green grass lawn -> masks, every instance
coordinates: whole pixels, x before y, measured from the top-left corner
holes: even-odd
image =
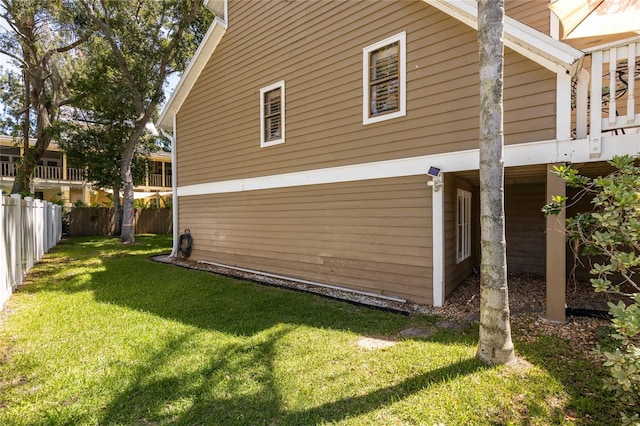
[[[30,272],[26,284],[7,302],[0,325],[0,425],[147,425],[154,424],[273,425],[314,425],[321,424],[372,425],[614,424],[618,421],[617,407],[601,388],[602,370],[556,338],[544,338],[531,343],[518,342],[518,330],[514,330],[516,349],[523,361],[516,368],[486,366],[476,360],[477,326],[455,331],[440,329],[428,339],[400,339],[397,332],[409,326],[433,326],[437,318],[419,315],[404,316],[294,291],[260,285],[150,261],[149,256],[169,251],[171,241],[169,236],[138,236],[138,244],[126,246],[111,238],[73,238],[63,241]],[[358,345],[359,339],[371,336],[397,340],[395,345],[382,349],[367,349]]]

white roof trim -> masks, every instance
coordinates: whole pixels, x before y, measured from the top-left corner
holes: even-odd
[[[213,12],[216,16],[221,17],[226,21],[228,16],[226,15],[227,9],[227,0],[204,0],[203,4],[207,8]]]
[[[183,74],[162,111],[157,122],[156,127],[161,128],[169,132],[173,132],[173,116],[178,112],[202,71],[219,43],[227,28],[227,21],[216,16]],[[226,1],[209,0],[207,7],[213,3],[220,3],[226,5]]]
[[[504,45],[554,72],[558,72],[562,69],[574,75],[580,67],[585,53],[542,33],[516,20],[505,15],[504,22]],[[470,0],[422,0],[426,3],[440,10],[477,30],[478,21],[477,10],[477,2]]]

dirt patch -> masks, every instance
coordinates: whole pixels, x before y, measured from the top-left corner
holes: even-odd
[[[566,323],[554,323],[544,319],[546,296],[546,283],[543,277],[521,274],[510,274],[508,278],[508,289],[512,331],[519,341],[533,342],[541,336],[555,336],[568,340],[572,348],[583,353],[590,353],[599,341],[598,330],[609,325],[611,321],[603,317],[567,316]],[[475,322],[479,321],[480,299],[480,278],[474,277],[469,279],[455,290],[441,308],[435,308],[431,311],[455,322]],[[608,294],[596,293],[589,283],[583,282],[567,284],[566,300],[567,306],[577,312],[590,312],[599,311],[603,313],[608,310],[607,301],[615,302],[620,299]]]
[[[436,332],[436,329],[429,327],[409,327],[400,331],[398,334],[401,338],[428,338]]]
[[[383,349],[394,346],[397,342],[396,341],[370,337],[363,337],[358,340],[358,345],[366,349],[372,350],[379,349]]]

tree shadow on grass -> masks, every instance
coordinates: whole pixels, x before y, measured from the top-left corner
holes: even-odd
[[[99,424],[159,424],[302,425],[332,423],[371,412],[391,405],[433,386],[488,368],[475,358],[462,360],[406,379],[396,384],[378,388],[368,393],[355,395],[297,411],[289,411],[284,408],[285,396],[281,395],[274,372],[277,342],[291,330],[285,326],[268,332],[268,337],[258,344],[230,344],[209,357],[207,365],[194,370],[178,371],[172,377],[158,377],[153,374],[165,364],[173,362],[176,346],[189,345],[189,335],[168,344],[166,348],[151,354],[146,362],[140,368],[131,384],[117,395],[103,412]],[[244,380],[253,382],[248,385]],[[167,350],[171,346],[175,350]]]
[[[400,315],[328,299],[315,295],[260,285],[200,271],[189,270],[147,260],[145,245],[113,248],[113,243],[100,243],[97,247],[89,240],[75,252],[65,253],[67,263],[100,262],[100,268],[95,268],[88,279],[74,276],[51,287],[42,286],[32,291],[90,292],[97,302],[142,312],[198,328],[181,330],[177,336],[138,352],[148,354],[123,371],[121,388],[100,413],[100,424],[176,423],[181,424],[309,424],[338,421],[382,408],[408,397],[432,385],[486,368],[475,359],[465,360],[405,379],[399,383],[297,411],[287,411],[277,381],[278,341],[300,327],[348,331],[365,335],[392,336],[415,319]],[[221,332],[229,337],[196,360],[192,360],[194,339],[198,339],[199,330]],[[474,339],[461,332],[446,332],[431,337],[442,343],[476,344]],[[329,382],[333,373],[330,368],[325,376]]]
[[[174,320],[204,329],[214,330],[240,336],[252,336],[275,325],[282,323],[352,331],[358,333],[383,335],[394,334],[413,319],[401,315],[325,298],[317,295],[262,285],[205,272],[190,270],[139,258],[107,258],[102,260],[102,270],[91,274],[91,279],[79,285],[71,283],[58,289],[68,292],[91,291],[96,301],[120,306]]]
[[[149,364],[141,368],[134,383],[118,395],[106,410],[101,423],[136,423],[143,419],[174,424],[273,424],[297,425],[335,422],[385,407],[410,396],[433,384],[444,382],[487,367],[475,359],[468,359],[409,378],[395,385],[379,388],[364,395],[356,395],[295,412],[286,410],[276,380],[275,360],[278,340],[302,326],[324,329],[343,330],[362,334],[393,335],[410,321],[406,316],[367,308],[303,293],[220,277],[206,272],[192,271],[161,264],[152,265],[162,280],[150,280],[142,268],[131,267],[128,276],[129,282],[114,282],[109,262],[105,262],[106,270],[93,275],[91,286],[96,300],[154,314],[202,329],[222,332],[241,339],[244,343],[227,345],[211,354],[207,365],[183,375],[179,372],[169,378],[150,378],[150,373],[158,369],[158,362],[174,362],[175,348],[151,355]],[[445,332],[432,336],[440,342],[475,344],[475,340],[462,332]],[[173,412],[169,408],[182,402],[186,406]]]
[[[267,336],[261,336],[261,342],[243,342],[229,343],[205,355],[207,361],[200,366],[184,365],[182,358],[186,355],[181,350],[189,351],[196,333],[188,333],[169,341],[161,348],[151,352],[138,369],[128,387],[119,392],[104,410],[99,424],[177,424],[255,424],[266,418],[275,417],[281,404],[274,382],[272,361],[275,357],[275,346],[278,339],[288,333],[288,327],[280,327],[269,331]],[[170,369],[166,366],[177,364],[185,368]]]

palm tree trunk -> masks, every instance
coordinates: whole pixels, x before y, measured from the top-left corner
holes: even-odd
[[[506,251],[504,205],[503,122],[503,63],[504,53],[503,36],[504,4],[503,0],[479,0],[478,5],[478,25],[480,89],[480,181],[481,267],[481,301],[478,358],[489,364],[510,364],[515,362],[514,348],[511,337],[507,281]]]
[[[118,184],[113,186],[114,200],[114,231],[113,236],[121,235],[121,211],[120,194],[121,186]]]

